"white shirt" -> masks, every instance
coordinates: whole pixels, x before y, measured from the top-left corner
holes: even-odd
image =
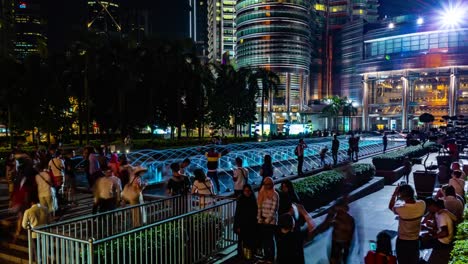
[[[46,197],[51,196],[51,186],[53,183],[50,176],[48,172],[44,171],[41,172],[35,176],[35,180],[38,188],[38,196],[41,197]]]
[[[234,181],[234,190],[243,190],[244,185],[247,183],[248,176],[248,172],[246,168],[244,168],[240,167],[235,170],[234,171],[234,177],[232,177],[238,179]]]
[[[110,176],[110,177],[103,176],[96,181],[95,186],[95,198],[97,199],[101,198],[102,199],[106,199],[117,198],[116,195],[119,195],[122,191],[120,179],[114,176]]]
[[[50,217],[47,207],[43,206],[39,204],[34,204],[30,208],[26,210],[23,217],[22,226],[25,230],[28,226],[29,222],[32,228],[37,227],[48,224],[50,220],[49,215]],[[32,236],[32,238],[37,238],[37,233],[36,235],[33,231]]]
[[[452,177],[449,181],[449,186],[450,184],[453,188],[454,187],[456,194],[457,194],[463,197],[464,196],[464,192],[465,182],[463,179],[459,178],[454,178]]]
[[[457,217],[457,221],[461,221],[463,218],[463,209],[464,211],[463,203],[457,198],[453,196],[447,196],[444,198],[444,202],[445,208]]]
[[[203,195],[209,195],[213,194],[213,185],[211,179],[207,177],[204,183],[197,180],[196,179],[192,187],[192,193],[197,193]]]
[[[64,162],[62,159],[56,158],[54,158],[50,160],[48,165],[52,172],[55,177],[62,176],[64,176],[64,169],[65,167]]]
[[[419,240],[419,235],[420,229],[422,216],[424,215],[426,206],[424,201],[420,200],[416,200],[415,204],[408,203],[404,203],[400,205],[394,207],[393,210],[399,217],[398,237],[403,240]]]
[[[438,231],[439,232],[441,231],[441,227],[446,226],[447,226],[448,232],[448,236],[441,238],[438,239],[440,243],[446,244],[450,244],[453,239],[453,222],[451,218],[447,212],[442,211],[441,213],[436,213],[435,215]]]

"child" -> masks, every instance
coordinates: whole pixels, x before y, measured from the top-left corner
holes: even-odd
[[[326,147],[321,150],[319,156],[320,154],[321,166],[325,166],[326,165],[325,160],[326,154],[328,150],[328,148]]]

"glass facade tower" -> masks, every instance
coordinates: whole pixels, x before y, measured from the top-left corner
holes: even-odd
[[[242,0],[237,2],[236,11],[237,37],[236,60],[239,67],[251,68],[262,67],[277,73],[280,78],[279,92],[276,96],[269,98],[267,103],[269,116],[267,121],[281,126],[287,121],[291,122],[300,121],[299,115],[307,104],[309,96],[309,71],[311,60],[311,51],[310,40],[311,32],[310,23],[311,19],[310,12],[311,2],[306,0],[286,0],[282,1],[270,0],[261,1],[251,0]]]
[[[235,55],[236,36],[235,35],[236,28],[235,19],[236,14],[235,10],[235,6],[238,1],[234,0],[208,0],[208,57],[211,62],[219,61],[226,63],[222,58],[226,58],[232,59]]]

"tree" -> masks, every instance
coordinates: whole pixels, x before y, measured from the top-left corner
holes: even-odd
[[[333,96],[325,100],[327,104],[322,110],[322,116],[329,118],[331,118],[334,122],[335,128],[337,131],[337,124],[336,120],[341,112],[343,111],[343,107],[345,106],[347,102],[347,98],[346,97],[342,98],[337,96]]]
[[[277,94],[278,92],[278,85],[280,84],[280,80],[279,76],[275,73],[267,69],[263,68],[257,68],[252,70],[254,73],[254,78],[261,81],[262,86],[261,89],[261,123],[262,135],[264,132],[264,108],[265,108],[264,104],[267,99],[271,105],[271,97],[272,93]],[[260,89],[257,90],[260,91]]]
[[[347,117],[350,123],[349,131],[350,130],[352,130],[352,124],[351,117],[355,115],[357,115],[358,110],[357,108],[353,106],[353,102],[348,100],[345,103],[342,108],[343,118],[343,132],[345,132],[345,117]],[[342,100],[346,100],[346,96],[345,98]]]
[[[427,127],[428,124],[433,122],[435,119],[433,115],[428,113],[424,113],[419,116],[419,121],[425,124],[426,129]]]

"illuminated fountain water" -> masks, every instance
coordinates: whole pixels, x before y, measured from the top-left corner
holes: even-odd
[[[272,157],[274,169],[274,177],[279,178],[292,175],[297,174],[297,162],[294,150],[298,140],[275,140],[277,141],[247,143],[223,145],[213,145],[175,149],[155,150],[146,149],[129,153],[128,157],[133,166],[139,165],[149,168],[144,178],[151,184],[163,182],[167,181],[171,176],[170,163],[179,162],[188,157],[191,161],[191,165],[185,170],[190,177],[195,169],[200,168],[206,171],[206,165],[207,161],[204,154],[213,146],[218,152],[225,154],[220,158],[218,172],[223,191],[226,187],[232,189],[232,172],[235,167],[235,158],[239,157],[243,159],[244,166],[249,172],[249,183],[259,183],[261,178],[259,171],[265,155],[269,155]],[[305,151],[303,170],[304,172],[320,167],[319,151],[326,146],[329,150],[326,157],[326,163],[332,163],[331,152],[331,139],[319,138],[321,139],[305,139],[305,143],[309,146]],[[382,150],[382,140],[373,138],[375,139],[361,139],[359,154],[364,155],[372,154]],[[342,138],[340,144],[340,148],[338,158],[341,161],[348,159],[347,151],[349,147],[346,139]],[[402,146],[405,142],[397,141],[389,141],[388,147]]]

